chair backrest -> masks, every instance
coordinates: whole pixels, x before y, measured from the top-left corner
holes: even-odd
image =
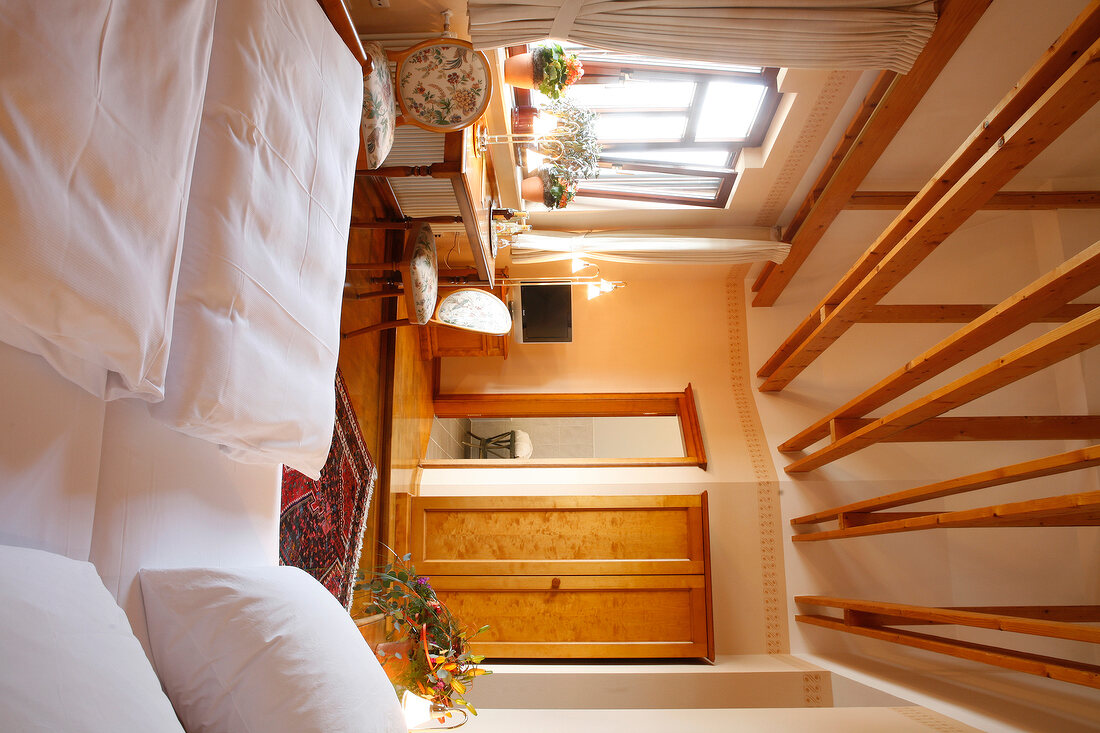
[[[508,306],[491,292],[476,288],[460,288],[449,293],[441,299],[437,306],[433,322],[458,329],[496,335],[504,335],[510,332],[512,327],[512,317]]]
[[[483,52],[475,51],[469,42],[451,38],[440,38],[424,41],[404,51],[390,54],[396,65],[396,78],[397,100],[402,112],[403,120],[429,130],[443,132],[460,130],[471,125],[481,117],[489,103],[493,84],[489,61]]]
[[[434,236],[429,224],[421,223],[410,228],[406,235],[405,246],[400,266],[404,293],[409,320],[416,325],[424,325],[431,319],[437,307],[438,293],[438,270],[437,253]]]

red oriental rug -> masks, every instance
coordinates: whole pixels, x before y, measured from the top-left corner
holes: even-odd
[[[362,544],[362,536],[377,473],[374,462],[365,446],[342,376],[336,372],[336,415],[333,439],[328,458],[318,480],[313,480],[290,468],[283,468],[280,532],[280,564],[302,568],[318,579],[346,608],[350,607]]]

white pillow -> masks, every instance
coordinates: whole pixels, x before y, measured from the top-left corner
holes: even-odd
[[[317,733],[405,733],[406,727],[395,691],[351,618],[330,592],[304,571],[290,566],[235,568],[144,569],[140,576],[154,662],[178,715],[189,733],[216,732]]]
[[[6,731],[58,731],[90,733],[116,733],[128,731],[184,733],[175,714],[126,618],[89,563],[34,549],[0,545],[0,728]]]

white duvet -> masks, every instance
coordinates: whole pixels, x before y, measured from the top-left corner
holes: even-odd
[[[186,433],[221,444],[234,458],[251,462],[281,462],[316,478],[325,462],[333,433],[340,312],[362,96],[362,71],[314,0],[220,0],[217,11],[214,45],[187,220],[173,337],[164,401],[150,407],[155,417]]]
[[[0,4],[0,340],[45,357],[63,375],[100,397],[136,396],[160,400],[169,355],[176,277],[212,38],[215,1],[155,2],[140,0],[6,0]]]

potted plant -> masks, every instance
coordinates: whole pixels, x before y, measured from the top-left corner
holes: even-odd
[[[562,209],[575,198],[577,192],[578,178],[574,173],[565,167],[554,165],[544,165],[539,168],[535,175],[524,179],[521,183],[521,194],[524,199],[530,201],[540,201],[549,209]]]
[[[598,163],[602,152],[602,147],[596,135],[595,124],[599,117],[597,113],[570,100],[563,98],[550,102],[543,109],[558,119],[555,129],[546,135],[539,151],[553,164],[569,169],[577,178],[586,179],[598,177],[599,173]]]
[[[505,60],[504,69],[505,83],[522,88],[536,89],[552,99],[559,99],[564,88],[576,82],[583,74],[583,66],[575,54],[567,54],[558,43],[551,43],[537,46],[530,52],[509,57]]]
[[[381,613],[388,621],[387,641],[377,645],[375,652],[400,697],[406,691],[430,701],[434,712],[443,714],[449,709],[461,707],[476,715],[476,710],[463,697],[475,677],[491,673],[477,666],[484,658],[469,651],[469,639],[486,630],[487,625],[470,634],[439,600],[427,577],[417,575],[414,568],[409,564],[410,554],[379,569],[369,583],[357,585],[356,590],[369,589],[372,601],[364,608],[368,614]]]

